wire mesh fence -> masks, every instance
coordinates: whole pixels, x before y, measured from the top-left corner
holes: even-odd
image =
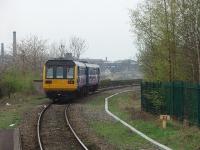
[[[155,114],[167,114],[180,121],[186,120],[192,124],[196,124],[196,125],[200,126],[200,84],[196,84],[186,83],[179,81],[175,81],[177,82],[141,82],[141,102],[142,110],[148,112]]]

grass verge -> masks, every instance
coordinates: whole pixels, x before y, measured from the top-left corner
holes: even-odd
[[[172,122],[172,121],[168,123],[167,129],[163,129],[161,128],[161,124],[158,118],[158,117],[153,116],[140,111],[140,101],[136,92],[129,92],[128,93],[124,93],[116,96],[110,99],[109,103],[109,107],[110,111],[128,123],[148,136],[173,149],[178,150],[196,150],[200,149],[200,131],[198,128],[194,127],[184,127],[180,124],[176,122]]]
[[[18,94],[15,95],[10,98],[11,99],[5,98],[0,100],[1,101],[0,108],[0,129],[7,129],[14,128],[19,125],[20,121],[22,120],[23,114],[38,105],[48,101],[47,99],[42,96],[30,96]],[[12,125],[13,123],[13,126],[9,126]],[[7,103],[8,105],[5,104]]]
[[[130,149],[139,150],[144,149],[153,150],[156,148],[150,144],[150,143],[139,136],[135,134],[125,127],[120,123],[114,120],[106,114],[106,113],[104,109],[104,98],[112,94],[114,94],[110,92],[105,92],[104,94],[96,95],[98,96],[94,97],[88,101],[86,111],[88,112],[87,117],[89,113],[93,115],[89,117],[91,118],[89,119],[85,119],[90,121],[88,123],[90,127],[99,137],[104,139],[105,140],[109,143],[113,145],[118,149],[124,150],[125,149],[129,150]]]

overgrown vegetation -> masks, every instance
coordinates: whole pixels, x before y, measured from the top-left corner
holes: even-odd
[[[28,72],[25,74],[15,69],[9,69],[1,76],[0,83],[0,97],[6,96],[10,97],[12,93],[21,92],[27,93],[27,92],[31,93],[34,92],[34,88],[32,82],[35,77],[30,71],[30,73]]]
[[[192,82],[200,82],[200,0],[143,0],[137,9],[131,11],[131,22],[132,32],[137,35],[139,52],[138,55],[138,61],[140,62],[144,75],[145,79],[152,81],[169,81],[180,80]]]

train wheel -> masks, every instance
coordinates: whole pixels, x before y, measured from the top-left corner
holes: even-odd
[[[85,96],[87,96],[89,92],[87,87],[85,87]]]
[[[55,103],[59,101],[59,99],[58,98],[54,98],[51,100]]]

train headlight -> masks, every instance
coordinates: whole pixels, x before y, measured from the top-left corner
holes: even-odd
[[[47,80],[46,79],[45,84],[52,84],[52,81],[51,80]]]
[[[68,84],[74,84],[74,80],[68,80]]]

